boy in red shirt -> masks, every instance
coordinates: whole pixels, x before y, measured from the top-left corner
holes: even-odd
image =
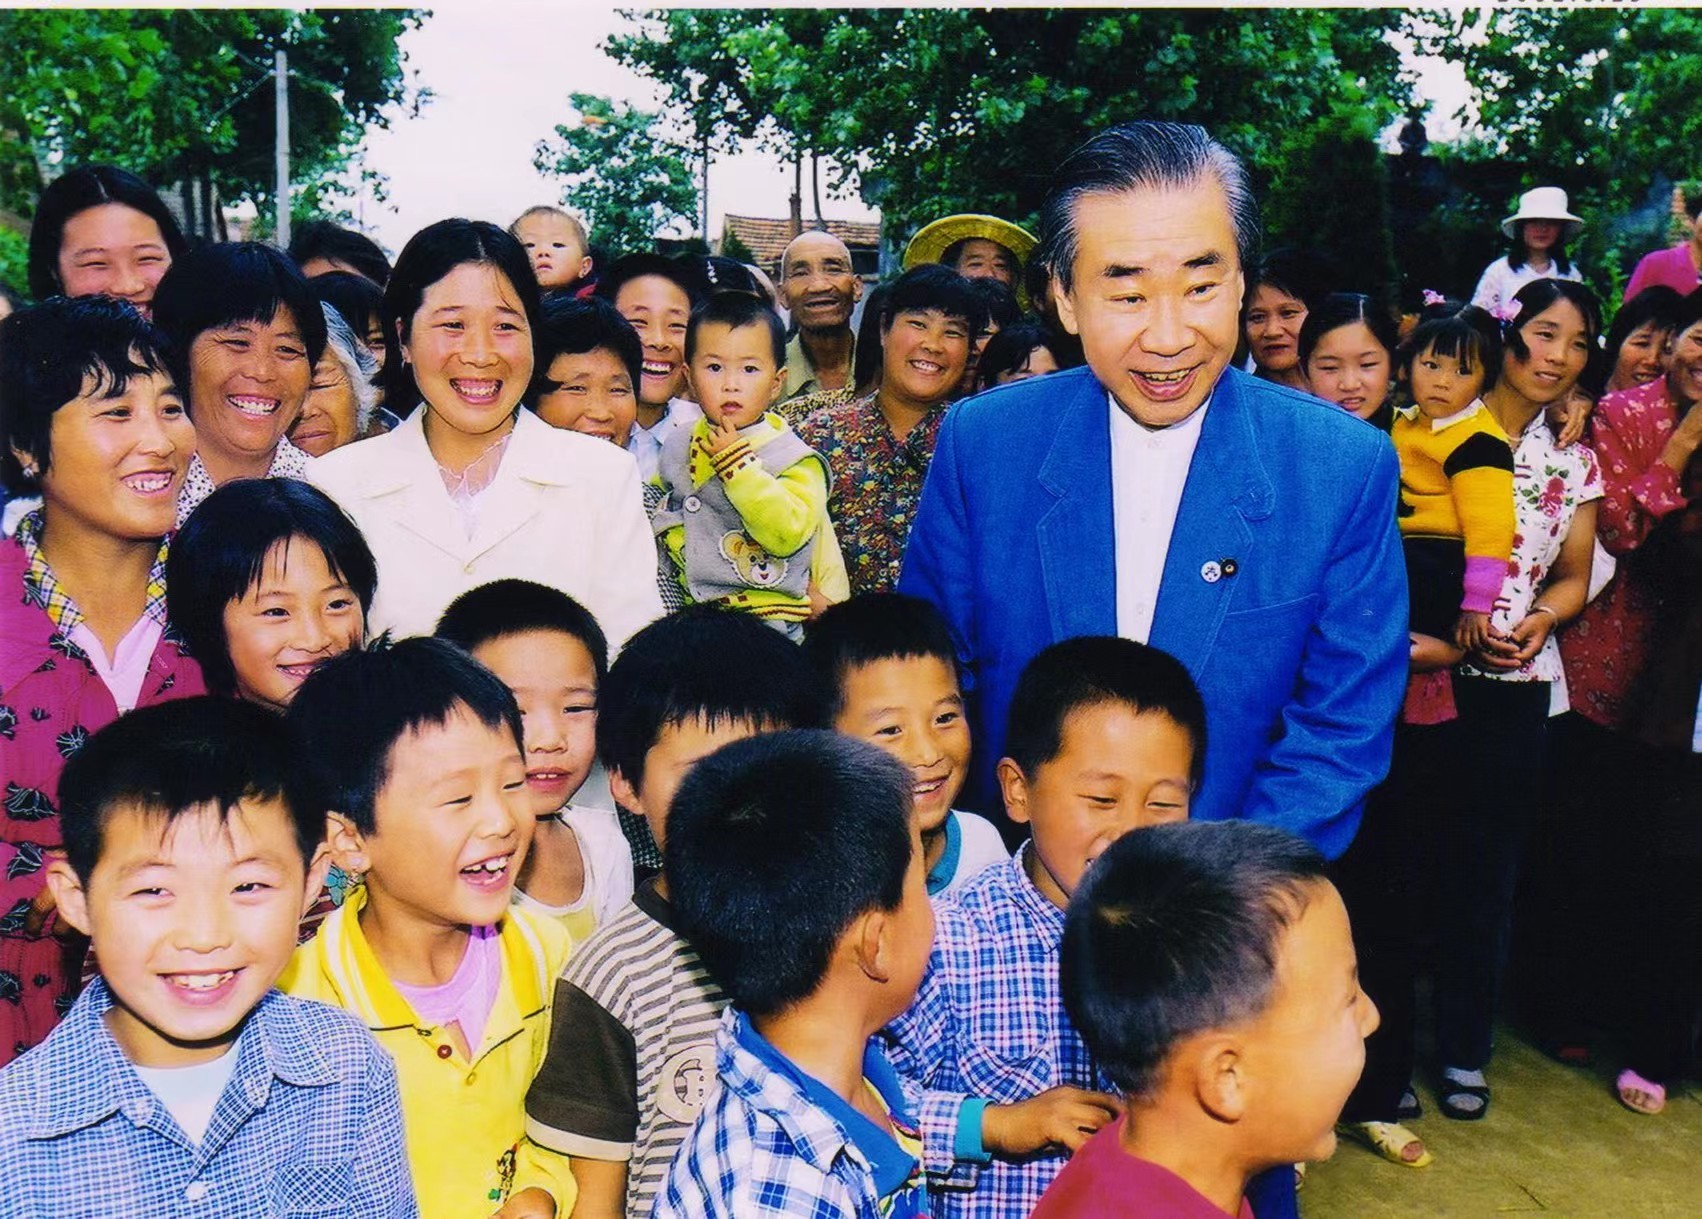
[[[1061,982],[1065,1006],[1095,1059],[1125,1094],[1126,1113],[1088,1141],[1052,1183],[1032,1219],[1253,1219],[1244,1195],[1249,1178],[1275,1165],[1326,1158],[1335,1148],[1335,1122],[1364,1065],[1364,1040],[1379,1023],[1376,1008],[1360,989],[1347,914],[1315,848],[1273,827],[1234,821],[1167,824],[1122,837],[1100,857],[1071,901],[1061,948]]]

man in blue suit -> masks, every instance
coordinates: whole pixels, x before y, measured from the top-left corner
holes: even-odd
[[[1205,779],[1191,810],[1200,819],[1243,817],[1288,828],[1336,858],[1354,837],[1363,799],[1386,771],[1409,659],[1405,573],[1395,517],[1399,464],[1385,435],[1330,405],[1231,370],[1244,281],[1257,239],[1256,209],[1240,162],[1198,127],[1140,121],[1102,132],[1065,159],[1043,207],[1040,250],[1064,325],[1082,339],[1088,367],[1005,386],[956,406],[943,424],[909,543],[899,587],[939,605],[956,631],[977,702],[982,790],[1001,751],[1010,698],[1022,666],[1047,644],[1079,634],[1119,634],[1149,642],[1182,659],[1202,690],[1209,717]]]

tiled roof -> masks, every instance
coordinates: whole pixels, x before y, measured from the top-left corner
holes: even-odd
[[[756,257],[758,264],[766,268],[775,267],[793,236],[790,218],[771,219],[727,214],[724,223],[724,234],[734,234]],[[822,227],[854,249],[878,250],[880,238],[879,223],[825,220]],[[813,220],[806,219],[804,227],[806,232],[818,227]]]

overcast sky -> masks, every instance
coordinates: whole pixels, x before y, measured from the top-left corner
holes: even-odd
[[[655,108],[660,100],[653,84],[613,63],[598,47],[625,24],[612,8],[518,0],[440,0],[431,17],[402,41],[409,67],[435,95],[418,117],[369,134],[364,149],[366,167],[389,177],[389,204],[358,198],[351,206],[359,223],[395,253],[413,232],[438,219],[458,214],[506,225],[528,205],[560,201],[560,184],[532,167],[533,148],[569,116],[568,95],[573,92],[601,94]],[[780,217],[787,215],[792,172],[775,159],[753,151],[714,159],[710,179],[711,233],[718,236],[725,213]],[[1464,97],[1463,78],[1454,66],[1432,61],[1419,65],[1423,95],[1440,101],[1430,125],[1432,135],[1447,134],[1451,127],[1438,119]],[[866,220],[879,216],[857,198],[829,200],[824,191],[823,212],[829,219]],[[813,214],[806,181],[805,214]]]

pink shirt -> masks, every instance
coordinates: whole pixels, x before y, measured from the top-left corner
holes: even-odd
[[[1120,1118],[1094,1135],[1070,1160],[1045,1193],[1030,1219],[1223,1219],[1226,1214],[1175,1173],[1156,1164],[1132,1156],[1121,1147],[1119,1139],[1126,1118]],[[1254,1219],[1250,1205],[1243,1198],[1236,1219]]]
[[[500,983],[502,970],[501,945],[497,927],[471,928],[465,954],[449,982],[434,986],[416,986],[393,980],[397,990],[425,1024],[439,1026],[457,1025],[471,1056],[477,1056]]]
[[[1689,242],[1650,253],[1639,261],[1626,287],[1624,300],[1628,300],[1647,288],[1659,285],[1668,286],[1685,295],[1697,289],[1702,279],[1692,258]]]

